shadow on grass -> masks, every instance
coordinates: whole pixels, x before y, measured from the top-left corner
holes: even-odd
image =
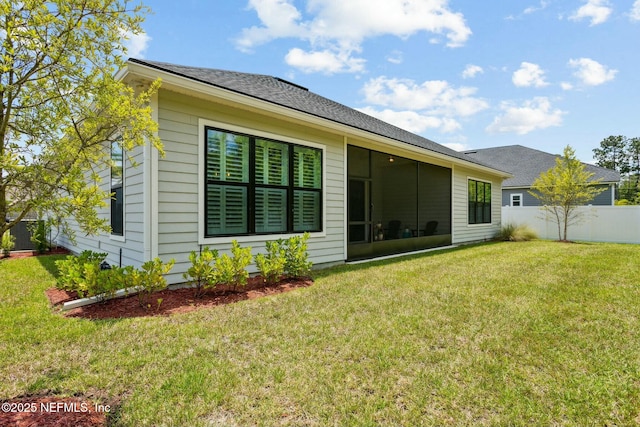
[[[61,260],[65,259],[67,255],[63,254],[44,254],[35,256],[38,261],[47,271],[49,273],[55,278],[59,277],[59,272],[57,267],[55,263],[57,260]]]
[[[483,246],[492,245],[500,243],[496,241],[489,241],[450,247],[436,248],[424,252],[414,253],[399,254],[390,258],[373,258],[369,260],[365,260],[354,263],[348,263],[324,269],[314,270],[313,275],[314,279],[327,277],[339,273],[364,270],[384,265],[391,265],[403,262],[433,257],[448,253],[462,251]]]

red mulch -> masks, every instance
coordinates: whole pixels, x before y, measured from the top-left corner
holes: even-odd
[[[76,317],[90,319],[105,319],[167,315],[188,312],[203,308],[233,303],[238,301],[257,298],[281,293],[304,287],[308,287],[313,283],[311,279],[285,280],[270,286],[265,284],[261,277],[253,277],[248,280],[247,285],[234,290],[224,286],[205,292],[203,296],[196,298],[194,289],[188,288],[161,291],[153,293],[149,299],[149,306],[141,307],[137,295],[133,295],[117,298],[70,310],[62,313],[68,317]],[[52,306],[59,306],[65,302],[77,299],[76,294],[52,288],[45,292]]]
[[[10,259],[17,258],[22,258],[36,256],[56,255],[61,254],[70,254],[70,251],[65,248],[60,247],[56,247],[51,249],[48,251],[41,254],[36,251],[11,251],[8,257],[1,256],[0,254],[0,258],[5,258],[3,259],[10,258]]]
[[[64,312],[64,316],[92,319],[99,319],[167,315],[187,312],[203,308],[232,303],[239,301],[277,294],[308,286],[313,283],[311,279],[287,280],[270,286],[266,285],[261,277],[250,278],[246,286],[236,291],[223,287],[208,291],[200,298],[194,298],[194,289],[162,290],[151,295],[152,306],[145,308],[140,306],[136,295],[113,299]],[[46,395],[21,397],[0,401],[2,408],[0,412],[0,426],[23,427],[106,427],[108,423],[108,415],[114,411],[115,407],[104,405],[98,405],[92,400],[82,397],[62,397]],[[45,292],[52,305],[58,307],[64,302],[77,299],[77,294],[51,288]],[[162,298],[162,302],[158,305],[158,298]]]
[[[0,415],[0,426],[13,427],[103,427],[107,426],[107,415],[115,409],[107,405],[97,404],[93,401],[82,397],[31,396],[0,401],[1,406]]]

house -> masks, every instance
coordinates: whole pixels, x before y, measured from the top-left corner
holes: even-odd
[[[465,151],[465,154],[483,163],[511,173],[512,177],[505,180],[502,185],[502,206],[540,206],[540,200],[528,193],[536,178],[556,165],[556,160],[560,156],[529,148],[519,145],[506,146]],[[593,173],[592,180],[601,180],[600,185],[606,189],[589,204],[596,205],[614,205],[615,197],[615,188],[620,179],[620,174],[616,171],[584,163],[587,172]]]
[[[108,253],[108,262],[115,265],[138,265],[148,259],[177,260],[168,282],[180,282],[189,265],[188,254],[204,246],[227,252],[232,239],[252,248],[254,254],[264,251],[265,242],[309,231],[309,258],[316,266],[483,240],[493,237],[501,225],[500,191],[502,180],[510,175],[478,160],[401,129],[316,94],[303,87],[275,77],[130,59],[117,77],[137,88],[161,77],[162,87],[150,103],[167,156],[160,158],[156,150],[146,146],[126,155],[113,146],[112,157],[117,165],[105,173],[104,180],[114,194],[110,208],[100,213],[111,221],[113,233],[95,237],[77,236],[75,245],[63,236],[60,243],[76,252],[86,249]],[[139,165],[132,168],[130,158]]]

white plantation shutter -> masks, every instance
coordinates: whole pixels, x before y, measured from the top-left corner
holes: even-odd
[[[256,232],[260,233],[267,232],[283,232],[287,230],[286,214],[287,202],[287,191],[283,189],[263,188],[256,188],[256,198],[255,202],[256,208],[255,224],[256,228]]]
[[[294,149],[294,196],[293,204],[294,212],[294,231],[306,231],[321,230],[320,220],[321,216],[321,195],[322,179],[321,150],[297,146]]]
[[[296,190],[294,193],[294,231],[299,231],[320,230],[320,192]]]
[[[256,184],[279,185],[283,186],[288,185],[289,146],[285,144],[271,141],[257,140],[255,146],[256,170]]]
[[[295,172],[294,177],[294,187],[314,188],[318,189],[321,188],[321,154],[320,150],[296,146],[294,150],[294,168]]]
[[[297,231],[321,231],[322,205],[322,150],[228,132],[206,127],[206,192],[205,199],[206,236],[264,233],[279,233]]]
[[[207,230],[208,234],[241,234],[247,232],[247,191],[246,187],[217,185],[211,185],[208,187],[207,202]]]

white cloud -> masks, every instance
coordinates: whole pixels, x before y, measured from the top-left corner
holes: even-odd
[[[483,68],[477,65],[469,64],[468,64],[462,74],[462,77],[465,79],[470,78],[474,78],[477,74],[482,73],[484,72]]]
[[[640,0],[636,0],[633,4],[632,8],[629,15],[631,20],[634,21],[640,21]]]
[[[289,51],[285,58],[286,63],[291,66],[297,68],[306,73],[321,72],[321,73],[330,74],[346,72],[359,72],[364,70],[365,60],[361,58],[354,58],[350,56],[348,52],[333,52],[328,50],[307,52],[295,47]]]
[[[421,133],[428,129],[435,129],[443,133],[450,133],[461,129],[461,125],[458,119],[468,117],[488,108],[488,103],[482,99],[475,96],[477,89],[472,87],[452,87],[447,81],[427,81],[419,84],[412,80],[389,78],[383,76],[369,80],[363,87],[366,102],[382,108],[376,108],[368,106],[359,110],[414,133]]]
[[[566,91],[571,90],[572,90],[574,86],[571,83],[567,82],[561,82],[560,85],[562,89]]]
[[[152,38],[143,32],[136,34],[129,32],[122,31],[121,33],[124,40],[124,46],[126,49],[128,56],[132,58],[144,58],[145,51],[146,51]]]
[[[544,9],[548,6],[549,2],[550,1],[541,0],[538,6],[531,6],[526,8],[523,12],[523,14],[530,14]]]
[[[469,149],[468,145],[464,143],[456,142],[443,142],[442,145],[459,152],[465,151]]]
[[[451,132],[460,129],[460,125],[456,120],[449,118],[441,118],[414,111],[396,111],[388,109],[381,110],[377,110],[371,107],[366,107],[357,110],[408,131],[417,134],[424,132],[429,129],[434,129],[444,133]]]
[[[386,58],[388,62],[395,64],[401,64],[404,60],[402,51],[398,51],[396,50],[392,52]]]
[[[293,0],[249,0],[249,8],[255,10],[262,25],[244,29],[235,43],[240,50],[249,51],[260,45],[279,38],[296,38],[309,44],[312,52],[332,50],[337,57],[349,52],[360,51],[363,40],[382,35],[390,35],[406,38],[420,32],[427,32],[446,37],[448,46],[453,47],[463,46],[471,34],[462,14],[451,11],[446,0],[306,0],[305,16],[296,6]]]
[[[448,116],[470,116],[488,108],[487,102],[479,98],[473,96],[478,89],[471,87],[465,87],[453,88],[448,82],[439,80],[428,81],[418,84],[412,80],[406,79],[388,78],[383,76],[369,80],[363,88],[366,102],[387,107],[411,111],[427,110],[434,114]]]
[[[578,78],[584,85],[591,86],[595,86],[603,84],[614,79],[618,71],[614,69],[610,69],[594,60],[587,58],[580,58],[578,59],[571,59],[569,62],[569,66],[576,69],[574,76]]]
[[[513,73],[512,80],[515,86],[520,87],[528,87],[532,86],[537,87],[543,87],[549,85],[544,79],[544,72],[539,65],[527,62],[522,62],[520,68]]]
[[[521,135],[526,134],[535,130],[561,125],[562,121],[562,116],[566,113],[558,109],[552,109],[550,101],[545,97],[537,97],[533,99],[526,101],[520,106],[514,104],[509,102],[503,102],[501,106],[503,114],[495,118],[494,121],[485,129],[491,133],[507,133],[512,132]]]
[[[300,35],[304,31],[298,22],[302,16],[294,5],[290,4],[288,0],[250,0],[248,7],[255,10],[260,20],[264,26],[260,27],[253,26],[242,30],[242,36],[235,41],[239,49],[243,51],[249,51],[254,47],[268,42],[274,39],[286,37],[295,37]]]
[[[577,10],[568,18],[577,21],[584,19],[591,19],[590,26],[601,24],[607,21],[612,12],[612,8],[611,8],[608,0],[587,0],[586,3]]]

